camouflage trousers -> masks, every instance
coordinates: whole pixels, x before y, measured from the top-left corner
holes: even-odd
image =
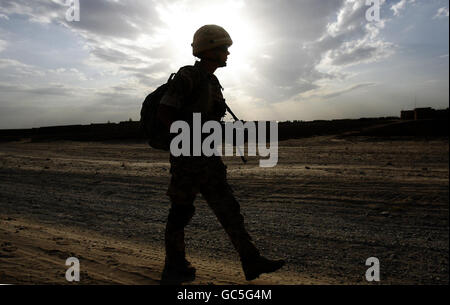
[[[259,255],[259,252],[254,245],[244,226],[244,219],[240,212],[240,205],[236,200],[226,178],[226,167],[223,163],[220,157],[176,157],[170,156],[171,167],[170,171],[172,176],[167,194],[170,198],[171,204],[168,217],[165,234],[166,259],[170,261],[175,261],[185,258],[185,252],[184,229],[194,215],[195,210],[194,201],[197,194],[201,193],[216,216],[229,237],[234,247],[238,252],[241,259],[250,259]]]

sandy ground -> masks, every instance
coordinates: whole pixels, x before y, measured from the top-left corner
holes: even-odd
[[[278,166],[271,168],[260,168],[256,158],[252,157],[247,165],[243,165],[238,157],[226,157],[229,180],[241,205],[247,228],[261,252],[267,257],[287,259],[287,265],[280,271],[249,282],[245,281],[237,256],[223,230],[201,196],[196,201],[196,214],[186,230],[188,259],[197,267],[197,278],[189,284],[371,284],[365,280],[366,258],[377,257],[380,262],[381,284],[449,284],[449,186],[448,139],[427,140],[315,137],[280,142]],[[165,193],[169,179],[168,155],[151,149],[144,143],[55,142],[39,143],[22,142],[0,143],[0,283],[25,284],[69,284],[65,278],[67,257],[76,257],[80,260],[81,276],[80,284],[159,284],[164,261],[164,230],[169,204]]]

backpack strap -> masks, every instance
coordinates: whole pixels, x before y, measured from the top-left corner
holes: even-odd
[[[192,65],[181,67],[180,70],[185,69],[189,69],[192,73],[192,89],[189,95],[185,96],[184,98],[183,105],[180,111],[180,112],[184,112],[188,110],[199,96],[200,95],[202,90],[206,83],[206,74],[199,70],[199,68]]]

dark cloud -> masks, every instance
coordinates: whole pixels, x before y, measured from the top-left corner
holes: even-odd
[[[167,71],[170,62],[167,60],[162,60],[156,64],[136,66],[131,65],[122,67],[122,70],[129,73],[130,77],[134,78],[142,85],[149,88],[155,88],[165,82],[166,82],[170,74],[177,71]]]
[[[339,96],[350,92],[356,90],[360,88],[373,86],[376,84],[374,83],[361,83],[363,84],[359,84],[352,86],[349,88],[333,92],[328,94],[322,95],[322,97],[326,99],[338,97]]]
[[[91,49],[91,54],[107,62],[117,64],[138,64],[143,62],[143,61],[124,52],[119,51],[112,48],[105,48],[101,46],[96,46],[92,51]]]
[[[143,32],[150,34],[157,25],[161,24],[157,13],[154,8],[155,3],[149,0],[145,1],[138,0],[118,1],[80,0],[80,22],[65,22],[68,27],[84,31],[89,34],[93,34],[101,36],[105,39],[112,38],[119,38],[134,39]]]
[[[143,1],[139,0],[116,1],[110,0],[79,0],[80,6],[80,21],[74,22],[68,22],[65,18],[66,12],[70,7],[65,5],[66,0],[55,0],[51,1],[45,0],[0,0],[0,12],[6,16],[13,14],[25,15],[29,17],[31,21],[48,23],[53,22],[58,23],[62,23],[71,28],[87,32],[91,34],[116,38],[135,39],[143,30],[150,34],[154,28],[161,23],[155,10],[155,2],[150,0]]]
[[[249,18],[259,26],[261,30],[268,34],[266,36],[274,42],[283,39],[295,37],[299,43],[314,40],[323,33],[326,24],[331,21],[342,5],[344,0],[321,1],[313,0],[291,1],[276,0],[270,1],[250,0],[252,1],[245,1],[248,11]]]
[[[27,16],[33,22],[62,24],[71,29],[83,38],[92,54],[104,62],[120,65],[125,64],[136,64],[142,61],[142,57],[155,55],[157,57],[163,54],[159,49],[152,50],[151,46],[147,49],[133,45],[132,41],[142,34],[151,35],[156,28],[162,24],[155,9],[155,2],[149,0],[145,1],[139,0],[118,1],[108,0],[80,0],[80,21],[69,22],[64,18],[69,7],[65,5],[65,0],[48,1],[44,0],[29,1],[23,0],[1,0],[0,13],[7,15],[16,14]],[[131,42],[125,45],[122,40]]]

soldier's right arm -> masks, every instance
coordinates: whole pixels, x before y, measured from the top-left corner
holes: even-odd
[[[184,67],[179,70],[173,79],[169,84],[167,91],[161,100],[158,110],[158,117],[169,130],[171,125],[177,119],[181,110],[186,97],[190,95],[193,89],[194,83],[194,71],[188,67]]]

